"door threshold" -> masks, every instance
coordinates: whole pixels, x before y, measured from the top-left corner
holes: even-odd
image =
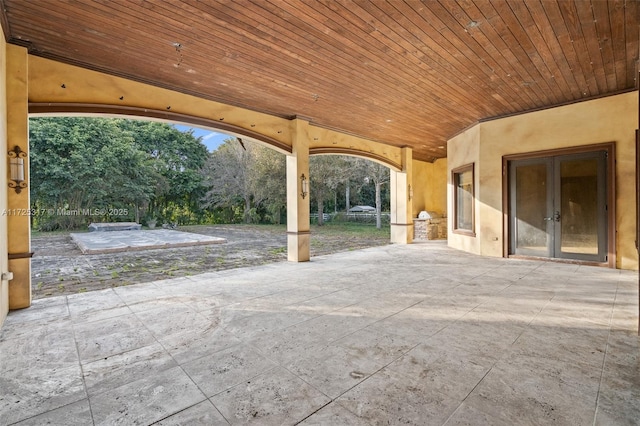
[[[531,256],[511,254],[507,256],[509,258],[525,260],[530,260],[547,261],[555,263],[575,264],[579,265],[605,267],[615,269],[615,265],[610,265],[608,261],[604,262],[586,261],[582,260],[570,259],[552,258],[546,257]]]

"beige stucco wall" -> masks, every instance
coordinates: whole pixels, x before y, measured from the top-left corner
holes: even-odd
[[[447,168],[446,177],[447,181],[446,190],[447,195],[448,229],[448,242],[449,246],[473,253],[480,254],[481,247],[479,243],[479,238],[460,234],[453,232],[453,201],[451,191],[451,170],[466,165],[471,164],[475,164],[474,183],[474,188],[478,189],[479,172],[481,167],[479,163],[480,131],[479,125],[474,127],[460,134],[447,142]],[[476,196],[475,213],[475,230],[477,235],[481,212],[479,206],[479,197]]]
[[[413,177],[412,181],[413,195],[413,202],[412,211],[413,217],[417,217],[420,211],[426,210],[442,214],[446,214],[447,210],[447,158],[437,160],[432,163],[417,160],[413,160]]]
[[[608,97],[481,123],[452,139],[448,144],[448,170],[472,161],[476,161],[476,238],[449,234],[449,246],[488,256],[503,256],[502,159],[505,155],[610,142],[616,142],[616,267],[624,269],[638,269],[638,258],[635,246],[635,130],[638,126],[638,91]],[[449,207],[451,210],[451,191],[448,190]]]
[[[0,35],[0,141],[0,151],[3,155],[3,159],[0,163],[0,176],[5,176],[5,182],[8,178],[7,161],[6,154],[8,150],[7,139],[7,120],[6,97],[6,43],[3,35]],[[7,210],[7,185],[3,183],[0,187],[0,233],[3,237],[0,240],[0,272],[8,272],[8,251],[6,235],[7,235],[7,216],[1,213]],[[0,326],[1,326],[8,312],[9,306],[8,285],[8,281],[0,281]]]

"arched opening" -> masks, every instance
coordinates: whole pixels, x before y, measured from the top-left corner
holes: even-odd
[[[328,219],[366,223],[371,222],[375,224],[380,229],[383,216],[385,224],[389,225],[390,195],[389,182],[390,178],[389,167],[384,163],[372,161],[361,156],[328,154],[316,155],[310,157],[311,210],[312,216],[320,226]]]
[[[363,247],[388,244],[390,235],[390,210],[391,198],[389,180],[389,168],[381,163],[350,155],[317,154],[310,157],[309,168],[309,186],[311,231],[310,246],[312,255],[326,254],[330,251],[325,248],[326,243],[324,239],[327,234],[347,235],[356,233],[361,236],[359,246]]]
[[[74,249],[68,238],[55,238],[39,242],[33,259],[32,280],[34,298],[94,290],[103,286],[112,287],[194,274],[221,269],[230,264],[235,267],[286,259],[284,218],[286,214],[286,179],[283,153],[262,141],[230,135],[222,146],[240,153],[260,152],[253,160],[259,161],[270,160],[266,174],[253,176],[257,188],[263,190],[277,188],[280,192],[272,205],[255,202],[260,194],[250,193],[249,217],[256,218],[255,222],[276,222],[277,238],[271,238],[272,233],[265,231],[269,236],[263,240],[260,232],[255,232],[251,244],[255,246],[253,251],[241,254],[232,250],[220,250],[216,247],[201,247],[191,252],[174,250],[170,257],[165,257],[158,251],[96,256],[90,259],[84,257],[76,250],[74,256],[66,256],[61,252]],[[71,189],[88,189],[90,193],[111,190],[124,195],[133,193],[134,189],[145,185],[132,181],[137,175],[130,175],[116,166],[126,165],[138,174],[146,169],[129,162],[138,158],[138,154],[129,150],[135,143],[128,145],[117,140],[117,134],[111,132],[118,129],[111,119],[96,129],[75,127],[70,123],[62,122],[59,126],[68,127],[64,136],[55,138],[46,152],[47,145],[32,134],[31,159],[31,189],[48,179],[46,174],[39,177],[36,167],[43,167],[42,157],[49,157],[50,163],[71,165],[70,161],[59,153],[74,155],[78,161],[87,160],[87,152],[110,148],[87,163],[89,167],[108,166],[112,173],[131,180],[129,182],[111,183],[104,174],[99,173],[89,176],[88,170],[56,170],[60,179],[50,179],[44,191],[59,188],[58,196]],[[311,245],[312,256],[389,243],[388,223],[372,237],[360,231],[365,226],[375,229],[375,221],[365,216],[346,218],[346,204],[336,205],[337,191],[333,197],[333,211],[343,210],[343,221],[362,225],[358,230],[333,227],[326,230],[330,235]],[[87,219],[77,223],[85,230],[89,220],[109,221],[121,219],[113,217],[79,217],[65,212],[92,211],[96,207],[87,201],[98,203],[93,193],[93,198],[57,199],[40,200],[37,196],[33,198],[34,211],[43,212],[53,209],[52,215],[62,215],[66,219]],[[150,226],[150,219],[157,219],[159,228],[163,223],[179,222],[179,230],[190,230],[191,222],[182,218],[190,216],[182,209],[182,217],[153,210],[156,216],[149,216],[150,210],[135,208],[139,215],[129,214],[125,220],[138,222],[146,228]],[[359,188],[351,188],[351,204],[375,204],[372,197],[374,181],[365,181],[365,173],[352,178],[358,181]],[[165,119],[143,120],[138,116],[123,128],[131,132],[147,127],[158,132],[168,130],[169,124]],[[47,128],[32,124],[39,121],[81,121],[83,114],[63,114],[45,115],[33,114],[31,132],[48,132]],[[241,214],[243,205],[239,202],[219,208],[229,211],[237,209]],[[160,155],[155,148],[148,148],[143,151],[153,159]],[[85,145],[74,145],[70,139],[81,135]],[[269,173],[279,173],[272,184],[266,184]],[[48,254],[55,263],[43,264],[42,254]],[[186,164],[174,166],[174,171],[186,171]],[[46,217],[33,217],[37,225],[41,225]],[[339,157],[315,154],[313,158],[337,158]],[[74,176],[80,178],[73,184],[64,180]],[[316,185],[311,184],[311,197],[315,197]],[[230,158],[220,154],[218,158],[223,163]],[[108,181],[97,191],[99,180]],[[113,205],[114,209],[126,209],[125,205]],[[237,194],[227,194],[229,199],[238,199]],[[35,233],[36,240],[42,236],[41,229]],[[244,168],[255,170],[255,162]],[[245,215],[239,214],[236,221],[243,221]],[[121,198],[122,202],[136,203],[134,199],[127,200]],[[345,186],[336,189],[343,196]],[[239,170],[240,166],[232,164],[230,169]],[[193,139],[188,150],[194,151]],[[311,234],[316,234],[318,228],[314,226]],[[52,146],[61,143],[56,152]],[[83,119],[96,118],[96,113],[92,115]],[[383,197],[388,206],[388,195]],[[315,179],[315,171],[309,178]],[[185,183],[177,178],[177,184]],[[363,236],[359,241],[353,237]],[[74,199],[80,205],[73,205]]]

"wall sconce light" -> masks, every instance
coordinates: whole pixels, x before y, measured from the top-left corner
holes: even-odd
[[[303,199],[308,195],[308,181],[306,177],[303,172],[300,178],[301,182],[301,195]]]
[[[24,160],[27,156],[26,152],[21,150],[20,146],[16,146],[8,152],[9,159],[10,179],[8,186],[15,189],[16,193],[20,193],[22,189],[27,187],[27,183],[25,182],[24,165]]]
[[[408,188],[408,199],[411,200],[412,200],[413,196],[413,189],[411,185],[409,185]]]

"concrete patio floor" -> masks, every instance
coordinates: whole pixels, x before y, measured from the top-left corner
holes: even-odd
[[[386,246],[313,258],[308,264],[280,263],[39,300],[29,309],[11,312],[0,334],[0,425],[87,425],[142,424],[179,425],[253,424],[356,425],[401,424],[432,425],[514,425],[518,424],[603,425],[638,424],[640,417],[640,347],[637,335],[638,295],[637,272],[537,261],[484,258],[449,249],[442,241],[416,244]]]

